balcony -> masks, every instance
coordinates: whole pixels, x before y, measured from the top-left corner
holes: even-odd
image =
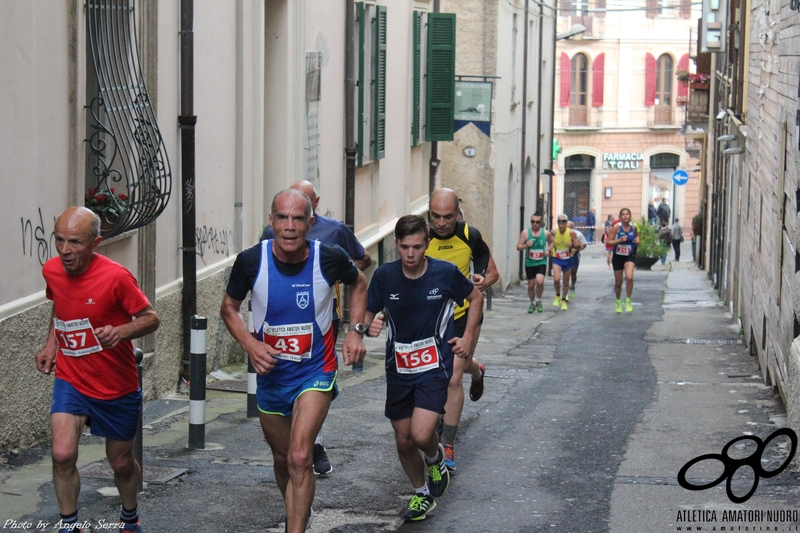
[[[665,130],[680,129],[683,124],[686,113],[686,105],[674,106],[654,105],[647,108],[647,126],[652,129]]]
[[[575,130],[583,129],[588,130],[595,130],[602,129],[603,125],[603,107],[571,106],[568,108],[562,108],[562,128],[566,129]]]

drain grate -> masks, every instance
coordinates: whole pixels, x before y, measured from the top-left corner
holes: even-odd
[[[143,465],[143,478],[145,482],[158,484],[162,484],[185,473],[188,469]],[[112,470],[106,461],[101,461],[85,466],[79,470],[81,477],[108,479],[113,479],[114,477]]]
[[[159,419],[174,413],[175,412],[188,407],[189,403],[188,400],[168,399],[157,399],[145,403],[142,408],[143,420],[144,425],[150,424]]]
[[[247,393],[247,381],[235,380],[222,380],[211,384],[206,384],[206,389],[233,392]]]
[[[687,339],[685,344],[709,344],[732,345],[739,345],[744,343],[741,339]]]

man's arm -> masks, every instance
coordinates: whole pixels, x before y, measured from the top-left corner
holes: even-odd
[[[365,250],[364,255],[359,258],[355,259],[355,258],[352,259],[354,263],[359,270],[363,272],[364,271],[371,266],[372,262],[370,255]]]
[[[44,347],[36,354],[35,359],[38,371],[49,375],[54,367],[56,357],[58,350],[58,346],[54,331],[54,325],[55,311],[53,306],[51,313],[50,325],[48,332],[48,336]]]
[[[469,355],[473,340],[473,333],[477,328],[482,315],[483,301],[483,296],[476,286],[466,298],[469,303],[470,309],[480,310],[477,312],[471,312],[467,314],[467,323],[465,327],[465,333],[461,338],[455,337],[447,342],[453,346],[452,350],[455,356],[466,359]]]
[[[352,324],[365,321],[367,286],[366,276],[359,269],[357,278],[352,284],[348,285],[348,304],[350,311],[350,323]],[[344,341],[342,348],[342,355],[344,364],[348,365],[362,361],[366,354],[366,352],[361,335],[354,331],[349,331]]]
[[[95,329],[94,332],[103,348],[110,349],[115,347],[120,342],[135,339],[144,336],[157,330],[160,324],[160,319],[150,303],[146,307],[133,315],[133,319],[131,322],[117,326],[106,325]]]
[[[228,330],[248,355],[257,373],[261,375],[267,375],[279,361],[272,355],[277,355],[279,351],[253,337],[248,330],[246,325],[240,314],[242,301],[233,299],[226,293],[220,308],[220,314]]]
[[[531,246],[532,246],[532,241],[529,240],[527,230],[523,230],[520,235],[516,247],[517,251],[521,251]]]

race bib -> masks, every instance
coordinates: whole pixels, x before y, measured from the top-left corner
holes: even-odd
[[[529,259],[532,260],[539,260],[543,259],[544,255],[544,250],[542,249],[530,249],[529,252]]]
[[[420,373],[435,369],[439,367],[439,353],[434,338],[432,338],[416,341],[410,344],[406,344],[395,342],[395,355],[397,372],[401,374],[413,374]]]
[[[64,355],[72,357],[78,357],[97,352],[102,351],[102,346],[94,333],[94,329],[88,318],[64,321],[54,318],[54,325],[55,332],[61,351]]]
[[[264,323],[264,342],[270,345],[281,352],[274,356],[279,359],[296,362],[311,358],[313,341],[313,323],[275,326],[270,326]]]
[[[628,244],[618,244],[616,250],[616,254],[618,255],[625,256],[629,256],[632,252],[632,245]]]
[[[555,258],[563,260],[568,259],[570,258],[570,254],[569,250],[556,250],[556,253]]]

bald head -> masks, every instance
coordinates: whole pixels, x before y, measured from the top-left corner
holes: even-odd
[[[435,204],[438,209],[444,209],[450,211],[458,211],[459,207],[459,200],[458,196],[454,190],[447,188],[440,188],[433,191],[431,195],[429,207]]]
[[[68,208],[61,213],[57,219],[55,226],[57,232],[59,228],[84,236],[88,239],[93,239],[100,236],[100,228],[101,222],[99,216],[88,208],[81,206],[74,206]]]
[[[443,188],[435,190],[431,195],[429,206],[429,215],[432,227],[437,236],[445,238],[453,233],[458,222],[459,210],[459,202],[458,197],[453,189]]]
[[[316,211],[319,202],[319,198],[315,186],[310,182],[306,180],[300,180],[293,183],[290,187],[290,189],[297,190],[304,193],[310,200],[312,205],[312,209]]]

